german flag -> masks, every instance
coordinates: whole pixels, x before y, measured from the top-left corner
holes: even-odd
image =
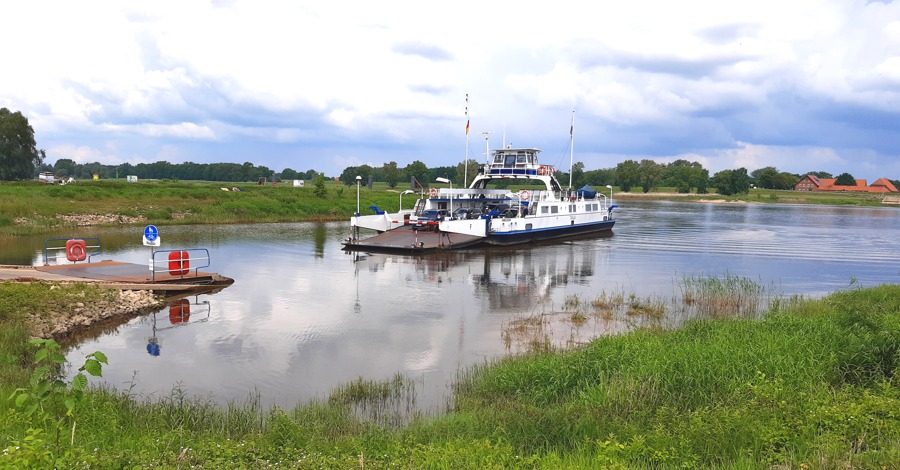
[[[469,131],[469,120],[467,120],[466,128],[465,129],[466,135],[468,135]]]

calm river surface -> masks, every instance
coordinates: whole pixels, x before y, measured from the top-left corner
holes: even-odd
[[[458,370],[510,352],[501,334],[505,326],[519,318],[562,310],[567,298],[595,299],[602,291],[671,298],[683,276],[742,276],[785,295],[819,296],[854,285],[869,286],[900,281],[900,209],[779,205],[623,201],[612,236],[509,249],[478,249],[422,257],[342,252],[340,242],[348,233],[347,222],[249,225],[160,227],[161,249],[209,248],[213,262],[209,270],[234,278],[236,283],[216,294],[192,297],[190,321],[173,325],[167,309],[82,341],[67,353],[72,364],[81,364],[86,354],[100,349],[111,359],[102,380],[114,386],[128,388],[140,396],[157,397],[178,385],[192,395],[207,396],[220,403],[245,400],[257,392],[265,405],[289,406],[326,395],[336,386],[356,379],[387,380],[399,372],[419,383],[418,404],[439,409]],[[107,258],[146,264],[150,249],[141,245],[142,227],[57,236],[100,236]],[[18,252],[5,251],[0,263],[41,263],[42,239],[17,239]],[[159,344],[159,355],[148,354],[150,341]],[[622,325],[606,325],[616,332]]]

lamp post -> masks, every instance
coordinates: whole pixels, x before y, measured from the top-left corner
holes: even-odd
[[[610,204],[612,204],[613,190],[612,185],[606,185],[606,188],[610,189]]]
[[[412,194],[415,192],[412,190],[406,190],[400,193],[400,206],[399,210],[402,211],[402,199],[403,195],[408,194]]]
[[[355,179],[356,179],[357,187],[357,208],[356,215],[359,216],[360,214],[360,190],[361,176],[357,175]]]
[[[453,200],[452,193],[452,184],[450,180],[447,178],[439,177],[435,179],[437,180],[435,181],[449,184],[450,188],[450,210],[451,218],[453,213],[452,198]]]

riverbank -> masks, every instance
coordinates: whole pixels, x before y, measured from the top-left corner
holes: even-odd
[[[221,183],[204,182],[148,181],[129,183],[118,181],[97,181],[58,186],[30,182],[0,183],[0,237],[52,232],[89,226],[208,224],[325,221],[345,220],[357,210],[357,188],[333,181],[327,182],[325,194],[320,197],[312,187],[273,186],[244,183],[228,183],[240,191],[221,191]],[[787,191],[752,189],[748,194],[731,196],[715,194],[680,194],[667,187],[654,192],[616,192],[614,187],[614,200],[620,204],[629,200],[670,200],[729,203],[773,203],[882,206],[883,195],[848,193]],[[360,187],[360,213],[374,213],[370,206],[393,211],[401,206],[411,209],[416,199],[415,194],[402,198],[400,189],[392,189],[381,183],[371,189]]]
[[[119,325],[136,316],[160,309],[165,306],[165,300],[149,290],[126,290],[108,289],[81,283],[64,283],[40,281],[36,280],[26,282],[14,281],[0,281],[0,294],[4,297],[22,296],[31,300],[9,308],[15,308],[22,313],[30,336],[35,338],[54,339],[62,343],[69,338],[101,327]]]
[[[896,195],[890,196],[872,193],[834,192],[752,189],[748,193],[729,196],[713,193],[706,194],[686,193],[678,193],[664,188],[657,191],[647,193],[639,192],[619,192],[614,194],[614,198],[620,200],[658,200],[687,201],[711,203],[755,203],[778,204],[802,204],[867,206],[872,207],[882,206],[889,207],[897,207]]]
[[[337,389],[323,400],[287,409],[261,410],[258,399],[221,408],[177,388],[165,397],[141,397],[108,388],[91,390],[79,399],[72,415],[52,406],[56,391],[46,399],[49,421],[20,411],[8,400],[0,404],[5,419],[0,422],[0,467],[33,468],[284,468],[893,468],[900,459],[900,295],[900,286],[887,285],[836,293],[819,300],[781,300],[760,320],[732,318],[693,321],[676,331],[647,330],[595,340],[575,349],[546,349],[461,371],[454,387],[455,397],[442,416],[413,416],[398,422],[389,416],[403,409],[405,377],[378,384],[361,378]],[[19,285],[0,294],[0,391],[8,396],[14,387],[28,388],[34,350],[27,345],[27,333],[17,326],[31,309],[42,309],[50,295]],[[82,285],[67,293],[92,299],[101,294]]]

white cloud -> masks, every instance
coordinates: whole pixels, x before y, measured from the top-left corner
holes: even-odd
[[[388,4],[359,1],[303,4],[268,1],[166,0],[149,4],[124,4],[110,0],[82,4],[60,1],[10,3],[0,41],[19,46],[5,49],[5,63],[15,64],[15,73],[0,74],[0,104],[28,115],[42,147],[60,150],[50,158],[83,154],[74,149],[106,149],[106,142],[119,142],[116,151],[96,151],[96,159],[199,158],[206,155],[245,161],[254,144],[300,147],[294,154],[315,155],[328,175],[363,161],[398,160],[428,146],[432,149],[419,158],[431,167],[459,162],[467,92],[473,134],[490,130],[497,146],[504,131],[534,140],[522,145],[549,145],[566,138],[569,114],[574,108],[583,137],[578,144],[587,154],[661,158],[687,154],[719,166],[730,161],[783,168],[805,164],[828,171],[830,166],[891,162],[900,136],[884,122],[896,120],[900,102],[900,4],[841,0],[760,1],[744,3],[692,0],[684,2],[603,3],[563,2],[517,6],[469,1],[436,5],[408,0]],[[229,142],[228,152],[203,146]],[[134,135],[142,136],[141,146],[125,142]],[[848,153],[870,155],[864,159],[841,157]],[[326,159],[320,155],[358,155]]]

